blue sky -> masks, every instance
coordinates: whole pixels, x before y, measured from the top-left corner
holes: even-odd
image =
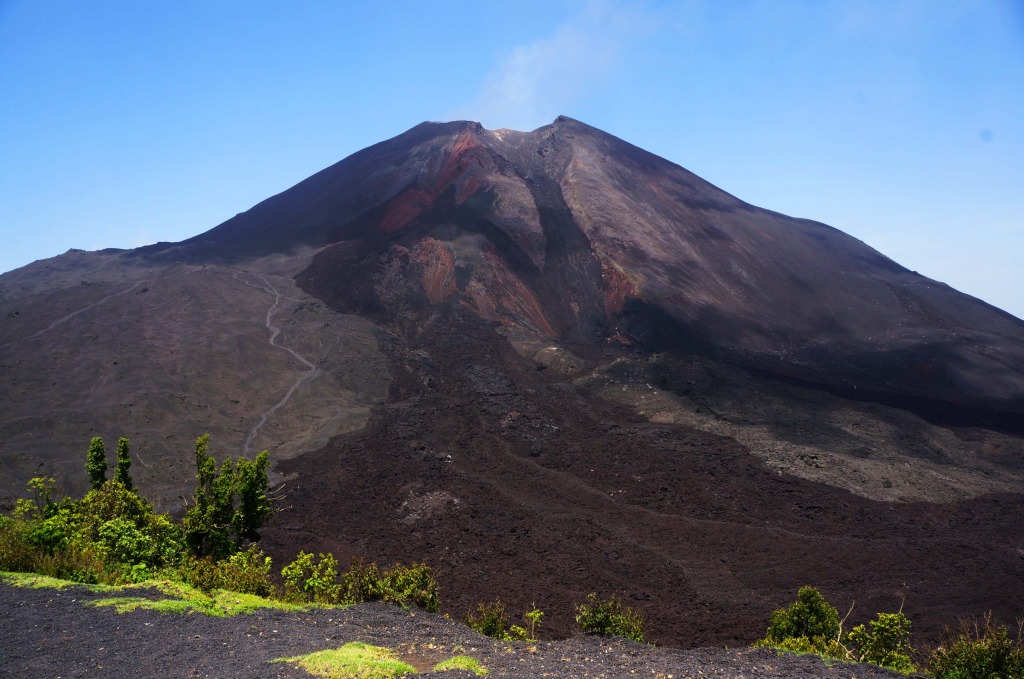
[[[218,2],[0,0],[0,272],[74,248],[129,247],[198,234],[363,147],[400,133],[423,120],[473,119],[490,128],[535,129],[563,113],[673,160],[749,203],[838,227],[910,267],[1024,318],[1024,5],[1020,0],[847,2],[566,0],[562,1]]]

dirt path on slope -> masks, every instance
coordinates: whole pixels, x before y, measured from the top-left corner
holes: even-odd
[[[249,432],[243,444],[243,452],[249,454],[251,442],[266,423],[269,417],[286,404],[298,388],[319,374],[318,366],[290,347],[277,342],[282,327],[273,324],[273,317],[281,310],[280,306],[283,299],[298,303],[302,300],[281,294],[273,284],[263,275],[252,272],[246,272],[260,279],[265,287],[256,285],[239,277],[239,272],[234,275],[235,279],[247,285],[274,295],[274,301],[268,309],[265,318],[265,325],[270,334],[268,341],[271,346],[285,350],[309,369],[295,380],[280,400],[261,414],[257,423]]]

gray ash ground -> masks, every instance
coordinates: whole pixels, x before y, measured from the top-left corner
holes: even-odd
[[[467,671],[430,672],[432,665],[453,655],[469,655],[481,661],[491,678],[512,677],[657,677],[661,679],[691,677],[802,677],[873,678],[901,676],[867,664],[825,663],[816,657],[780,655],[765,649],[735,648],[664,649],[617,638],[579,636],[560,641],[532,643],[494,641],[446,617],[379,603],[364,604],[347,609],[328,609],[299,613],[267,611],[221,619],[198,614],[175,615],[143,610],[120,614],[110,608],[87,607],[86,602],[101,596],[83,588],[29,589],[0,585],[0,606],[5,618],[0,628],[0,676],[14,678],[71,677],[309,677],[307,673],[293,664],[273,663],[274,659],[339,647],[353,640],[392,648],[424,675],[455,679],[475,677]]]

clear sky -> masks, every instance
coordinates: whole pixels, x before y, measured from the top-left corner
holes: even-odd
[[[755,205],[837,226],[911,268],[1024,318],[1024,4],[1021,0],[749,1],[480,0],[232,2],[215,0],[0,0],[0,272],[74,248],[130,247],[194,236],[369,144],[391,137],[424,120],[476,119],[489,128],[535,129],[561,113],[582,120],[684,166],[739,198]]]

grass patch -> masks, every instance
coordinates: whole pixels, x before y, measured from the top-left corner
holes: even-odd
[[[320,651],[304,655],[277,659],[272,662],[287,662],[297,664],[312,675],[329,679],[390,679],[416,673],[411,665],[401,662],[392,650],[359,642],[350,642],[337,649]]]
[[[112,607],[120,613],[143,609],[176,614],[194,612],[219,617],[250,613],[263,609],[274,609],[290,611],[308,611],[312,606],[289,603],[257,596],[224,590],[217,590],[207,593],[186,583],[169,580],[152,580],[141,583],[116,586],[106,585],[88,585],[60,579],[26,573],[14,573],[0,572],[0,580],[16,587],[60,589],[72,586],[95,592],[125,594],[86,602],[87,605]],[[156,590],[162,597],[142,597],[129,594],[141,590]]]
[[[480,664],[477,660],[471,657],[462,655],[454,657],[436,664],[433,668],[434,671],[459,670],[467,670],[479,676],[483,676],[487,674],[487,669]]]
[[[175,599],[150,599],[139,597],[110,597],[91,601],[83,602],[87,605],[98,607],[112,607],[119,613],[126,613],[141,609],[148,610],[153,610],[163,613],[174,613],[178,614],[187,612],[192,609],[192,605],[186,601]]]
[[[93,591],[110,591],[118,588],[104,585],[90,585],[32,573],[4,572],[0,570],[0,580],[9,585],[17,587],[39,589],[60,589],[71,586],[83,588]]]
[[[206,593],[185,583],[170,581],[151,581],[138,585],[129,585],[119,589],[125,590],[136,589],[154,589],[164,596],[160,598],[126,597],[115,597],[88,602],[96,606],[112,606],[119,612],[126,612],[140,609],[153,610],[163,613],[198,613],[218,617],[228,617],[241,614],[247,614],[263,609],[274,609],[290,611],[307,611],[311,606],[293,604],[249,594],[244,594],[223,590],[216,590]]]

